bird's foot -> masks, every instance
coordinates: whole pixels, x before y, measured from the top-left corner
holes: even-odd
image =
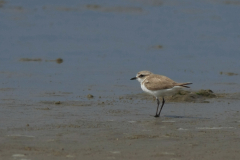
[[[156,118],[160,116],[156,114],[154,117],[156,117]]]

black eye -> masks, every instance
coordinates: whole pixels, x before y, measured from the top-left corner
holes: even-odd
[[[145,76],[143,75],[138,76],[141,78]]]

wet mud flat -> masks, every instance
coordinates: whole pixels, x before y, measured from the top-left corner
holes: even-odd
[[[153,117],[156,109],[156,101],[142,94],[134,95],[99,97],[89,96],[83,97],[76,101],[55,101],[26,102],[18,100],[8,99],[2,100],[1,106],[0,149],[0,158],[4,159],[101,159],[169,159],[173,160],[190,159],[240,159],[239,137],[240,133],[239,93],[219,95],[212,93],[212,99],[204,97],[204,100],[194,102],[180,101],[176,96],[183,95],[200,96],[204,93],[211,93],[208,89],[203,92],[183,92],[168,98],[161,114],[160,118]],[[198,97],[195,99],[202,99]]]

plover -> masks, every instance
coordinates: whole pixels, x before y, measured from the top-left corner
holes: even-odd
[[[130,80],[137,80],[140,82],[142,90],[147,93],[156,97],[157,101],[157,106],[156,115],[153,117],[159,117],[162,109],[164,105],[165,101],[164,96],[172,95],[174,93],[178,91],[182,88],[191,88],[187,85],[193,84],[188,82],[186,83],[178,83],[167,77],[162,75],[153,74],[152,72],[148,71],[141,71],[137,73],[136,77],[131,78]],[[158,113],[158,111],[160,102],[158,97],[162,97],[162,104],[160,109]]]

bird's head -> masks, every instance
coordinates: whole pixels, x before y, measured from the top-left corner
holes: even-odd
[[[137,73],[136,77],[131,78],[130,80],[137,80],[141,83],[145,78],[151,74],[154,74],[152,72],[148,71],[141,71]]]

